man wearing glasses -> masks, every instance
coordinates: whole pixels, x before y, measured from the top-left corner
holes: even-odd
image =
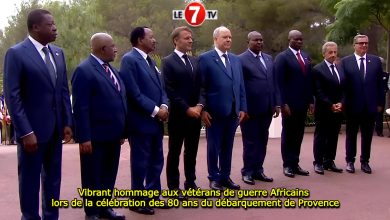
[[[374,127],[375,115],[383,108],[381,100],[383,99],[382,84],[382,66],[379,57],[367,53],[369,40],[367,36],[358,34],[354,38],[354,54],[353,54],[342,59],[342,64],[346,79],[345,82],[345,99],[344,103],[346,116],[346,160],[347,164],[346,171],[353,174],[355,171],[354,165],[357,146],[357,134],[360,127],[361,135],[361,154],[360,158],[361,166],[361,170],[369,175],[372,171],[369,165],[372,138]]]

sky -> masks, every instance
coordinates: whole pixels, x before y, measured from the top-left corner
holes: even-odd
[[[16,6],[19,7],[19,6],[22,1],[23,0],[4,0],[6,1],[1,1],[0,8],[0,29],[4,29],[4,27],[8,25],[8,20],[7,18],[13,15],[16,15]]]
[[[4,0],[6,1],[2,1],[0,7],[0,29],[4,29],[4,27],[8,25],[8,20],[7,18],[13,15],[16,15],[16,6],[20,7],[19,6],[22,1],[23,0]]]

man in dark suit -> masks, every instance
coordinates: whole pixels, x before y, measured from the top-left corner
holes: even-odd
[[[378,112],[377,116],[376,114],[375,125],[375,130],[378,136],[383,137],[383,120],[384,108],[382,108],[382,111]],[[386,95],[389,90],[388,84],[389,78],[389,73],[385,71],[384,70],[382,75],[383,89],[383,94],[384,92],[382,103],[381,101],[382,106],[385,106],[386,102]],[[380,58],[382,65],[382,67],[385,62],[384,60],[381,56]]]
[[[213,33],[214,44],[215,48],[202,54],[199,59],[200,72],[201,76],[201,89],[200,102],[203,106],[202,119],[206,126],[207,146],[207,159],[210,184],[210,188],[216,190],[221,190],[225,187],[232,189],[240,189],[240,186],[234,183],[230,177],[233,144],[236,128],[246,117],[247,108],[246,104],[245,87],[243,79],[241,62],[237,56],[227,51],[231,48],[232,37],[230,30],[223,26],[215,29]]]
[[[67,81],[65,59],[62,49],[49,43],[55,41],[57,34],[53,17],[49,11],[41,9],[35,9],[28,14],[27,23],[29,35],[26,39],[10,48],[5,55],[4,68],[4,86],[5,98],[16,132],[18,161],[19,195],[22,219],[29,220],[41,219],[39,212],[39,201],[40,181],[42,181],[42,213],[43,219],[59,219],[58,207],[52,207],[52,200],[58,200],[60,195],[62,148],[62,140],[69,141],[72,137],[71,123],[72,121],[70,99]]]
[[[382,75],[383,71],[380,59],[376,56],[367,53],[369,40],[366,35],[356,35],[354,38],[354,54],[353,54],[342,59],[342,64],[345,75],[345,98],[346,128],[346,152],[347,172],[351,173],[355,172],[354,164],[355,160],[357,145],[357,134],[360,127],[361,133],[361,154],[360,159],[362,171],[369,174],[373,171],[369,165],[372,138],[374,127],[375,117],[378,112],[382,111],[383,89]]]
[[[187,190],[191,188],[196,189],[198,188],[195,182],[196,176],[195,170],[197,153],[201,126],[200,116],[202,108],[198,103],[200,88],[200,84],[197,61],[194,57],[188,55],[187,53],[192,51],[192,31],[186,26],[175,28],[171,35],[175,48],[174,52],[162,60],[162,71],[164,78],[167,94],[170,101],[170,110],[168,126],[169,140],[169,149],[167,159],[167,164],[166,171],[168,188],[172,190],[179,190],[180,174],[178,168],[182,146],[184,141],[184,168],[186,180],[183,187]]]
[[[311,61],[309,56],[301,50],[303,43],[302,33],[297,30],[291,30],[288,35],[289,45],[288,49],[278,54],[275,60],[275,71],[281,95],[282,129],[281,149],[283,161],[283,171],[285,176],[294,178],[295,174],[307,176],[310,173],[299,166],[299,158],[301,146],[304,134],[305,124],[308,109],[309,107],[309,113],[313,113],[314,110],[312,90]]]
[[[242,179],[246,184],[255,185],[254,179],[272,183],[273,178],[267,177],[264,173],[263,164],[265,159],[270,126],[273,116],[278,117],[280,110],[280,105],[279,90],[276,84],[273,65],[273,61],[271,56],[262,52],[263,48],[263,37],[258,31],[253,31],[248,34],[248,50],[239,55],[242,64],[246,95],[248,113],[249,119],[245,122],[241,124],[241,128],[243,141],[243,167],[241,171],[242,175]]]
[[[80,150],[81,172],[82,188],[93,190],[113,190],[115,184],[118,168],[121,145],[124,141],[126,116],[127,106],[124,86],[116,70],[108,63],[114,60],[117,52],[114,42],[111,36],[105,33],[96,33],[91,38],[91,48],[92,52],[89,57],[80,64],[76,69],[72,78],[72,88],[73,110],[75,122],[75,129],[76,139],[79,143]],[[126,217],[115,212],[110,208],[105,208],[94,206],[84,206],[87,220],[96,220],[100,218],[115,220],[122,220]],[[95,204],[99,200],[112,198],[110,196],[104,197],[84,197]]]
[[[313,67],[313,76],[315,83],[315,95],[316,99],[315,106],[315,119],[316,127],[314,135],[314,143],[313,147],[314,157],[314,171],[319,174],[324,174],[324,169],[333,171],[334,172],[342,172],[342,170],[335,165],[334,161],[336,156],[338,137],[340,130],[343,117],[342,114],[342,103],[344,92],[343,88],[344,84],[344,75],[342,69],[335,62],[337,55],[337,44],[333,42],[326,42],[322,47],[322,52],[325,60]]]
[[[131,157],[131,188],[134,190],[161,190],[160,176],[163,168],[164,157],[163,159],[163,122],[168,120],[168,100],[163,86],[163,82],[154,60],[152,60],[148,54],[155,50],[156,41],[152,29],[145,27],[136,27],[130,34],[130,39],[133,49],[124,55],[121,62],[120,75],[124,82],[127,93],[128,103],[128,119],[129,131],[128,136],[131,148],[130,159]],[[131,210],[143,214],[155,214],[152,207],[146,206],[144,207],[132,207]]]

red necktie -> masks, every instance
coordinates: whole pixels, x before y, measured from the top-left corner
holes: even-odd
[[[297,52],[297,55],[296,53],[298,61],[303,73],[306,74],[305,65],[305,64],[302,59],[299,52]]]

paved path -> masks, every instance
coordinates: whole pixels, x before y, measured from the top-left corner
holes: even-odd
[[[318,220],[325,219],[358,220],[390,220],[390,138],[384,137],[374,137],[372,147],[372,162],[373,174],[368,175],[361,172],[359,163],[354,164],[357,169],[355,174],[344,173],[340,174],[327,172],[322,176],[314,173],[312,164],[313,158],[312,149],[313,133],[306,133],[302,147],[300,165],[311,172],[309,177],[296,176],[293,180],[282,175],[282,165],[280,151],[280,139],[270,139],[268,151],[264,167],[267,175],[273,177],[275,181],[271,183],[256,182],[254,186],[245,185],[241,180],[240,170],[242,165],[242,144],[241,135],[236,137],[233,154],[232,173],[231,177],[236,182],[240,184],[243,189],[263,189],[270,192],[272,188],[303,189],[310,189],[310,197],[305,199],[318,200],[339,200],[342,206],[338,209],[302,208],[253,208],[246,210],[242,208],[234,209],[215,208],[211,209],[201,208],[177,208],[165,210],[157,209],[155,216],[146,216],[135,213],[123,208],[116,210],[126,215],[127,219],[203,219],[238,219],[242,220],[251,219],[314,219]],[[0,188],[3,194],[0,198],[0,220],[13,220],[20,219],[18,198],[16,146],[0,146]],[[63,156],[63,166],[61,199],[70,200],[79,197],[76,189],[80,186],[80,175],[78,145],[64,145]],[[120,189],[128,189],[130,185],[129,156],[129,146],[127,142],[122,148],[120,164],[116,187]],[[197,163],[197,184],[204,189],[208,188],[205,138],[201,137]],[[83,209],[65,208],[60,211],[61,220],[80,220],[84,219]],[[345,153],[344,144],[346,135],[340,134],[339,146],[336,164],[341,167],[345,167],[344,157]],[[163,187],[166,188],[165,166],[161,178]],[[167,149],[167,139],[164,139],[164,153],[166,159]]]

